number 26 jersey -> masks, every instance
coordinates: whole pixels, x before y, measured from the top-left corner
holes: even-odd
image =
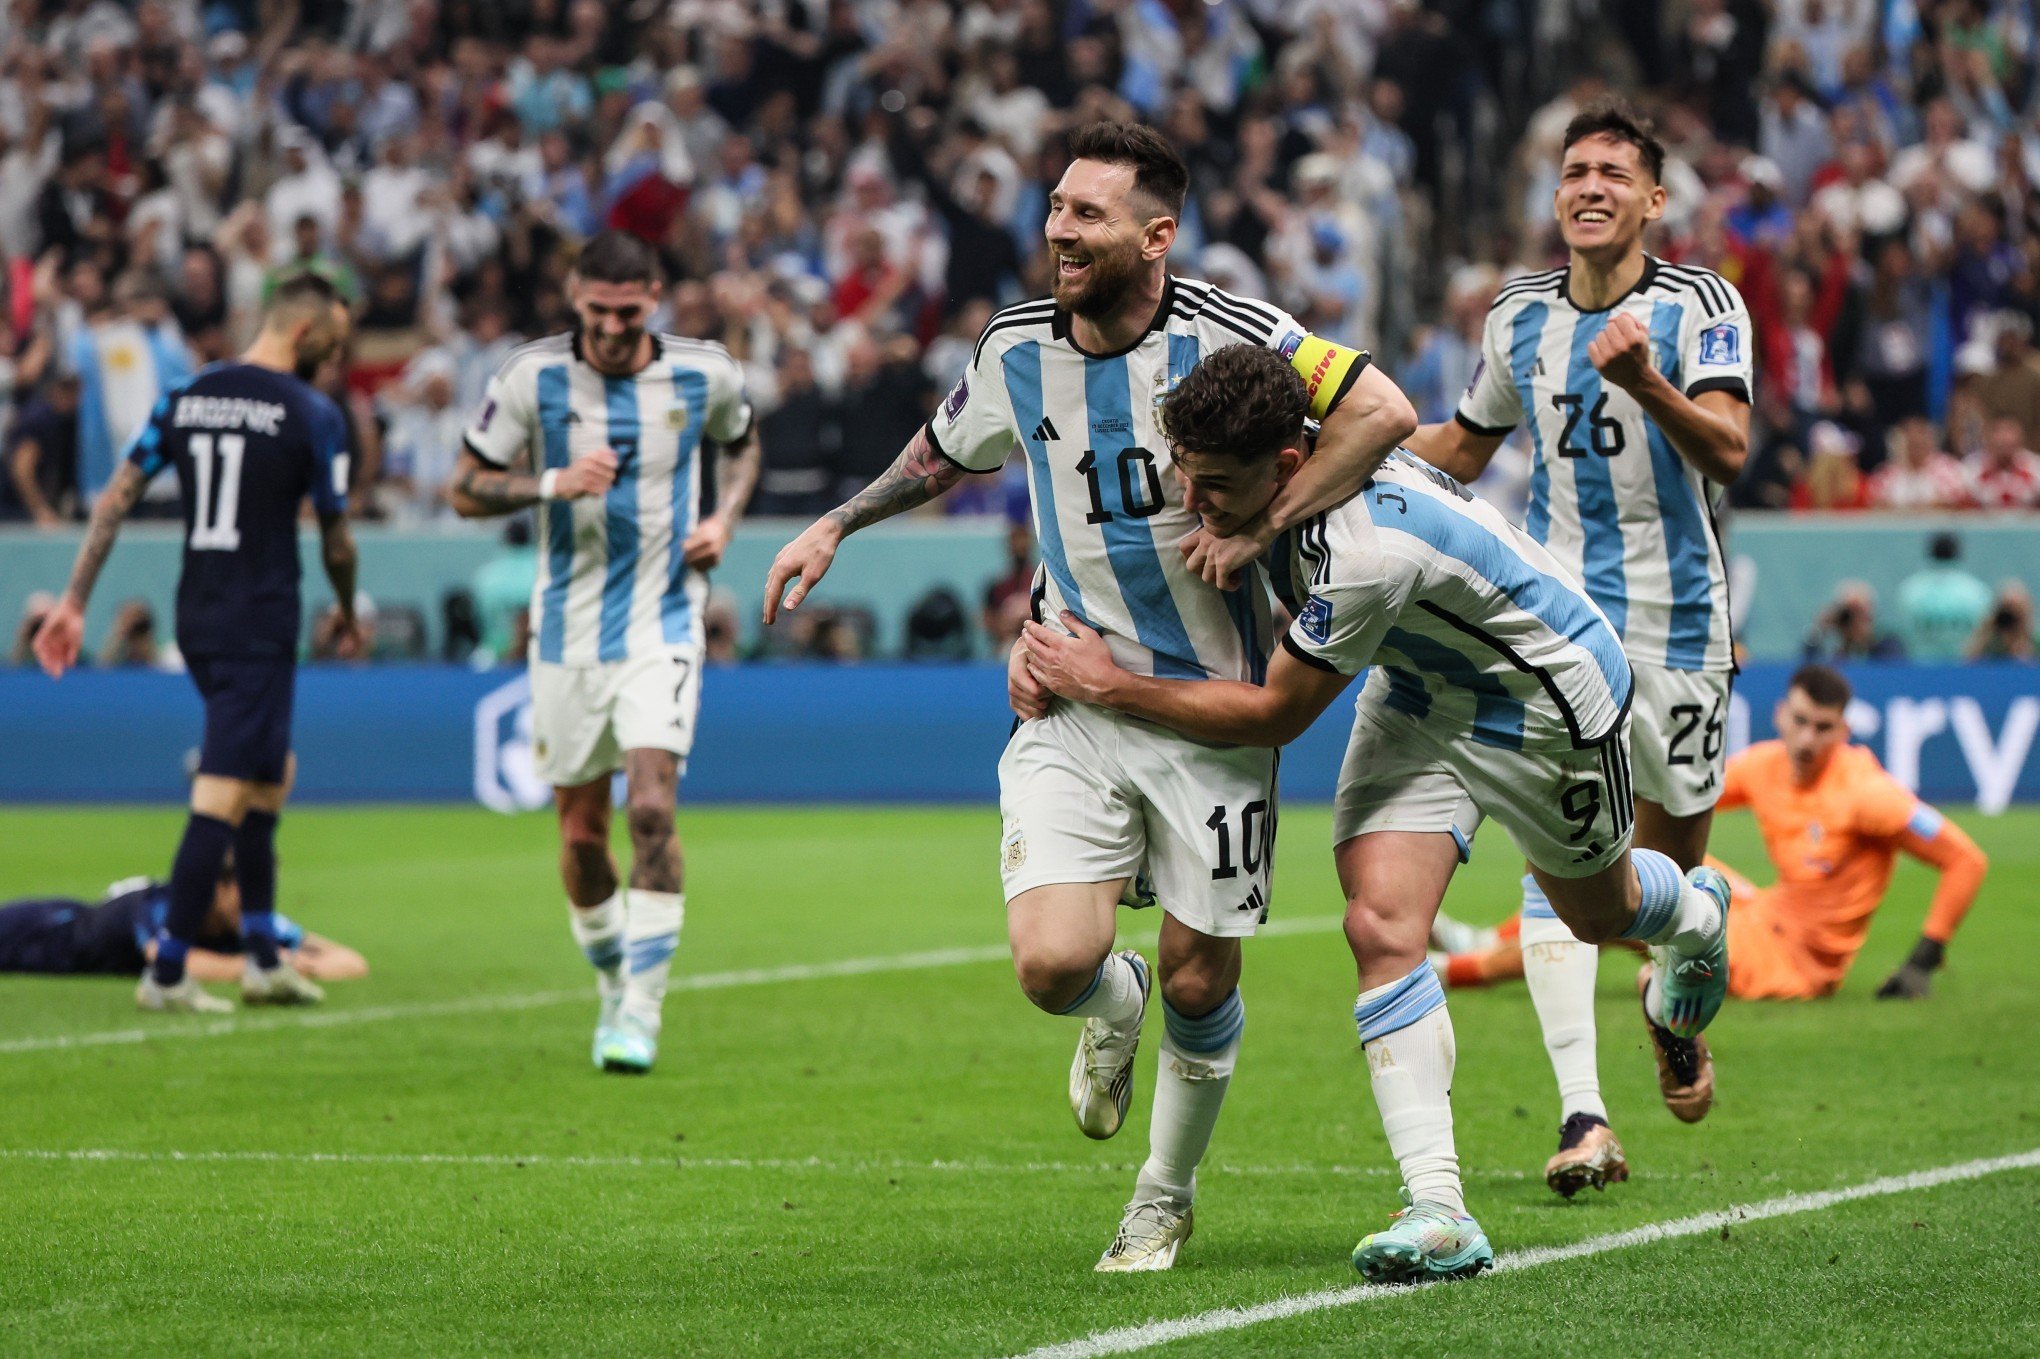
[[[1133,672],[1168,678],[1262,680],[1273,633],[1265,577],[1257,565],[1238,589],[1218,591],[1188,569],[1177,545],[1200,521],[1185,508],[1166,437],[1158,429],[1157,405],[1204,357],[1229,344],[1250,343],[1280,349],[1312,386],[1313,412],[1322,415],[1365,366],[1366,355],[1311,337],[1286,311],[1191,280],[1170,277],[1150,328],[1129,348],[1107,354],[1088,354],[1073,342],[1069,315],[1045,298],[995,314],[978,342],[972,364],[931,419],[928,432],[939,452],[974,473],[997,470],[1017,448],[1025,454],[1042,568],[1038,578],[1038,615],[1051,624],[1065,608],[1105,636],[1117,662]]]
[[[1725,563],[1713,513],[1720,490],[1683,458],[1630,394],[1603,379],[1588,357],[1589,346],[1619,310],[1635,316],[1649,333],[1654,363],[1674,387],[1691,397],[1722,390],[1750,399],[1754,332],[1745,306],[1734,286],[1710,270],[1677,266],[1647,256],[1644,274],[1630,292],[1607,310],[1583,311],[1570,302],[1565,268],[1515,279],[1502,288],[1486,320],[1481,361],[1456,413],[1460,423],[1478,433],[1500,435],[1529,420],[1533,461],[1525,529],[1580,581],[1615,626],[1630,660],[1680,671],[1733,670]]]

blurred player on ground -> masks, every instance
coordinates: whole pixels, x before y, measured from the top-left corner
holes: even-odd
[[[1199,740],[1277,746],[1295,738],[1363,671],[1367,672],[1334,805],[1335,852],[1361,991],[1354,1012],[1389,1144],[1403,1172],[1409,1208],[1355,1249],[1353,1263],[1372,1282],[1458,1277],[1488,1267],[1494,1254],[1463,1202],[1449,1100],[1455,1046],[1444,993],[1424,954],[1434,914],[1483,814],[1499,820],[1528,859],[1538,887],[1577,936],[1597,942],[1630,937],[1653,947],[1652,1010],[1661,1024],[1690,1038],[1711,1020],[1727,987],[1726,886],[1711,868],[1684,875],[1667,855],[1630,846],[1632,804],[1626,737],[1633,678],[1612,625],[1551,554],[1448,476],[1400,451],[1349,501],[1303,522],[1275,552],[1275,583],[1295,619],[1263,685],[1216,681],[1192,684],[1127,672],[1098,634],[1065,611],[1070,636],[1032,622],[1024,630],[1027,665],[1052,692],[1163,724]],[[1294,373],[1264,349],[1233,345],[1208,358],[1167,398],[1161,413],[1187,504],[1218,535],[1250,520],[1307,464],[1304,430],[1308,394]]]
[[[63,897],[26,899],[0,903],[0,972],[63,975],[107,974],[132,976],[152,963],[168,917],[170,884],[138,876],[111,884],[98,903]],[[232,981],[244,972],[246,949],[241,927],[239,886],[230,854],[195,943],[186,953],[186,973],[202,981]],[[274,935],[285,960],[301,975],[321,981],[367,977],[367,963],[357,951],[309,931],[278,912]]]
[[[203,991],[186,972],[185,955],[198,942],[226,858],[236,863],[246,957],[241,990],[249,1003],[311,1004],[323,995],[282,957],[276,930],[276,831],[294,771],[290,737],[301,606],[297,528],[300,505],[309,492],[320,524],[323,564],[337,601],[336,636],[343,655],[359,644],[354,611],[356,551],[345,520],[348,467],[343,416],[308,380],[345,344],[349,317],[330,284],[307,273],[281,282],[265,309],[260,333],[239,361],[211,365],[165,392],[96,506],[68,586],[35,638],[35,653],[46,672],[59,678],[78,658],[86,603],[124,519],[154,475],[174,465],[180,482],[185,538],[176,609],[176,640],[205,705],[204,734],[186,827],[172,867],[165,932],[135,994],[142,1009],[221,1012],[232,1005]]]
[[[1702,863],[1721,778],[1724,716],[1734,667],[1725,564],[1712,516],[1721,488],[1737,478],[1746,459],[1754,333],[1736,288],[1707,269],[1667,264],[1643,250],[1643,232],[1664,213],[1663,146],[1624,105],[1606,102],[1583,111],[1566,129],[1554,209],[1570,255],[1568,266],[1516,279],[1502,289],[1486,321],[1481,362],[1453,420],[1418,430],[1409,448],[1463,481],[1476,478],[1513,427],[1528,420],[1534,459],[1525,529],[1579,581],[1614,625],[1636,678],[1633,736],[1636,842],[1668,855],[1684,872]],[[1560,1147],[1547,1166],[1547,1182],[1561,1195],[1626,1177],[1627,1167],[1599,1089],[1593,999],[1597,954],[1570,934],[1526,875],[1521,919],[1526,974],[1561,1094]],[[1711,1097],[1712,1065],[1704,1045],[1651,1029],[1661,1069],[1675,1073],[1666,1101],[1703,1111]]]
[[[1710,858],[1735,888],[1730,995],[1746,999],[1816,999],[1834,994],[1859,952],[1901,852],[1934,866],[1940,876],[1922,934],[1908,959],[1878,987],[1877,998],[1923,998],[1984,878],[1988,861],[1969,836],[1899,784],[1865,747],[1850,743],[1845,713],[1852,694],[1845,678],[1827,667],[1810,664],[1796,673],[1773,715],[1779,738],[1752,746],[1728,761],[1720,808],[1753,811],[1779,881],[1762,889],[1728,866]],[[1521,950],[1504,938],[1488,948],[1454,954],[1448,961],[1448,985],[1478,986],[1522,976]]]
[[[1273,627],[1257,558],[1277,531],[1350,495],[1415,420],[1406,398],[1360,354],[1308,335],[1284,311],[1166,273],[1188,182],[1184,164],[1164,139],[1145,126],[1104,123],[1074,133],[1071,163],[1051,196],[1045,236],[1056,263],[1053,297],[1003,310],[986,327],[967,373],[888,473],[780,552],[766,582],[765,621],[812,593],[847,534],[932,500],[973,472],[996,472],[1017,449],[1026,456],[1043,568],[1036,581],[1036,618],[1079,617],[1108,636],[1115,654],[1135,672],[1193,680],[1259,680]],[[1147,1160],[1100,1271],[1166,1270],[1191,1232],[1195,1180],[1237,1059],[1244,1023],[1240,942],[1267,918],[1276,814],[1275,758],[1270,750],[1195,741],[1082,704],[1052,703],[1021,664],[1017,646],[1008,669],[1018,724],[1000,763],[1003,879],[1016,975],[1029,1000],[1045,1011],[1084,1020],[1068,1091],[1079,1128],[1094,1139],[1115,1135],[1129,1106],[1132,1067],[1151,988],[1148,963],[1132,950],[1112,952],[1119,903],[1149,880],[1165,911],[1158,949],[1165,1028]],[[1324,420],[1321,461],[1234,539],[1212,539],[1186,507],[1154,420],[1157,403],[1215,348],[1245,340],[1306,375],[1311,412]]]
[[[646,330],[663,292],[657,256],[638,238],[610,230],[590,240],[577,259],[569,290],[579,329],[526,344],[503,363],[467,433],[448,499],[464,517],[495,516],[538,506],[539,569],[530,604],[533,750],[539,774],[553,785],[562,838],[560,865],[574,938],[598,973],[599,1010],[592,1060],[604,1070],[643,1074],[656,1060],[664,994],[684,915],[683,862],[674,824],[677,789],[695,735],[703,661],[707,572],[720,563],[758,477],[759,451],[740,367],[721,345]],[[612,775],[623,768],[633,862],[626,894],[610,846]]]

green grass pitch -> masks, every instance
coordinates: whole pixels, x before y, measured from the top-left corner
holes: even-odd
[[[134,1013],[129,980],[0,978],[0,1354],[582,1354],[1003,1356],[1101,1331],[1352,1284],[1347,1251],[1395,1207],[1395,1185],[1349,1018],[1354,986],[1320,807],[1285,812],[1274,933],[1247,945],[1245,1051],[1200,1193],[1197,1234],[1170,1275],[1094,1276],[1145,1144],[1152,1034],[1127,1130],[1105,1145],[1077,1134],[1062,1094],[1075,1026],[1031,1011],[1004,963],[991,809],[683,809],[691,906],[675,971],[707,981],[671,996],[661,1065],[645,1080],[599,1075],[587,1060],[593,989],[564,929],[548,819],[397,807],[291,812],[282,831],[282,909],[367,953],[374,977],[338,987],[314,1024],[286,1014],[195,1037],[203,1022]],[[1538,1178],[1555,1140],[1556,1096],[1523,988],[1455,995],[1458,1139],[1472,1206],[1505,1256],[1725,1207],[2040,1148],[2040,813],[1959,818],[1993,857],[1992,875],[1929,1002],[1875,1003],[1870,993],[1915,937],[1931,878],[1905,866],[1856,973],[1831,1003],[1728,1006],[1714,1031],[1721,1102],[1704,1125],[1677,1125],[1659,1104],[1623,958],[1603,962],[1599,1019],[1604,1085],[1636,1178],[1607,1192],[1559,1202]],[[2002,1354],[2040,1352],[2040,1169],[2028,1168],[1732,1227],[1166,1344],[1161,1355]],[[180,819],[175,811],[0,809],[0,896],[97,892],[109,879],[166,866]],[[1518,865],[1492,831],[1451,899],[1464,918],[1495,920],[1512,908]],[[1749,819],[1724,817],[1716,849],[1761,880],[1767,877]],[[1127,915],[1127,939],[1151,946],[1154,917]],[[917,967],[799,968],[914,956]]]

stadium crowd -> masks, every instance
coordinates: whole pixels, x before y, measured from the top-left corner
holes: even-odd
[[[1066,128],[1101,117],[1142,117],[1166,129],[1192,166],[1181,268],[1286,307],[1316,332],[1373,349],[1430,421],[1447,417],[1474,370],[1481,318],[1505,278],[1563,260],[1549,206],[1564,123],[1610,85],[1642,98],[1671,148],[1668,212],[1652,248],[1723,272],[1747,298],[1759,339],[1756,453],[1731,499],[1746,509],[2040,509],[2040,99],[2030,7],[2005,0],[1603,0],[1552,6],[1529,0],[761,0],[346,0],[16,0],[0,22],[0,517],[52,526],[79,519],[164,386],[245,343],[265,288],[291,269],[319,270],[353,301],[357,336],[346,361],[321,377],[350,420],[353,514],[409,526],[451,518],[441,491],[486,378],[520,340],[568,327],[564,283],[577,241],[608,224],[655,242],[674,281],[660,326],[725,343],[747,368],[768,462],[753,513],[814,515],[882,471],[959,372],[992,309],[1048,290],[1039,232]],[[1022,515],[1026,491],[1018,465],[938,501],[944,512]],[[1528,460],[1521,448],[1491,469],[1483,491],[1519,503]],[[855,652],[854,616],[813,653]],[[164,477],[143,512],[175,515],[175,487]]]

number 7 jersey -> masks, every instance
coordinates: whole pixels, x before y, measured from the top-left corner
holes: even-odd
[[[1479,434],[1502,435],[1529,417],[1533,461],[1525,529],[1579,579],[1619,632],[1630,660],[1686,672],[1733,670],[1725,563],[1713,514],[1720,490],[1684,459],[1631,395],[1603,379],[1588,357],[1589,346],[1619,310],[1635,316],[1649,332],[1653,361],[1670,382],[1689,397],[1722,390],[1750,399],[1754,332],[1742,299],[1732,284],[1706,269],[1675,266],[1649,256],[1637,286],[1607,310],[1583,311],[1570,302],[1565,268],[1519,278],[1503,287],[1486,320],[1481,362],[1456,414],[1459,422]]]
[[[1258,565],[1238,589],[1220,592],[1188,569],[1176,544],[1200,523],[1184,506],[1167,441],[1157,426],[1157,405],[1206,355],[1229,344],[1251,343],[1280,349],[1313,388],[1313,410],[1321,415],[1365,368],[1366,355],[1311,337],[1284,311],[1195,281],[1171,277],[1149,329],[1129,348],[1107,354],[1085,353],[1072,339],[1069,315],[1046,298],[995,314],[978,343],[972,363],[929,423],[930,438],[942,454],[974,473],[997,470],[1017,447],[1025,452],[1042,567],[1037,577],[1037,613],[1049,621],[1065,608],[1105,635],[1118,663],[1134,672],[1168,678],[1263,680],[1272,630],[1265,577]]]

